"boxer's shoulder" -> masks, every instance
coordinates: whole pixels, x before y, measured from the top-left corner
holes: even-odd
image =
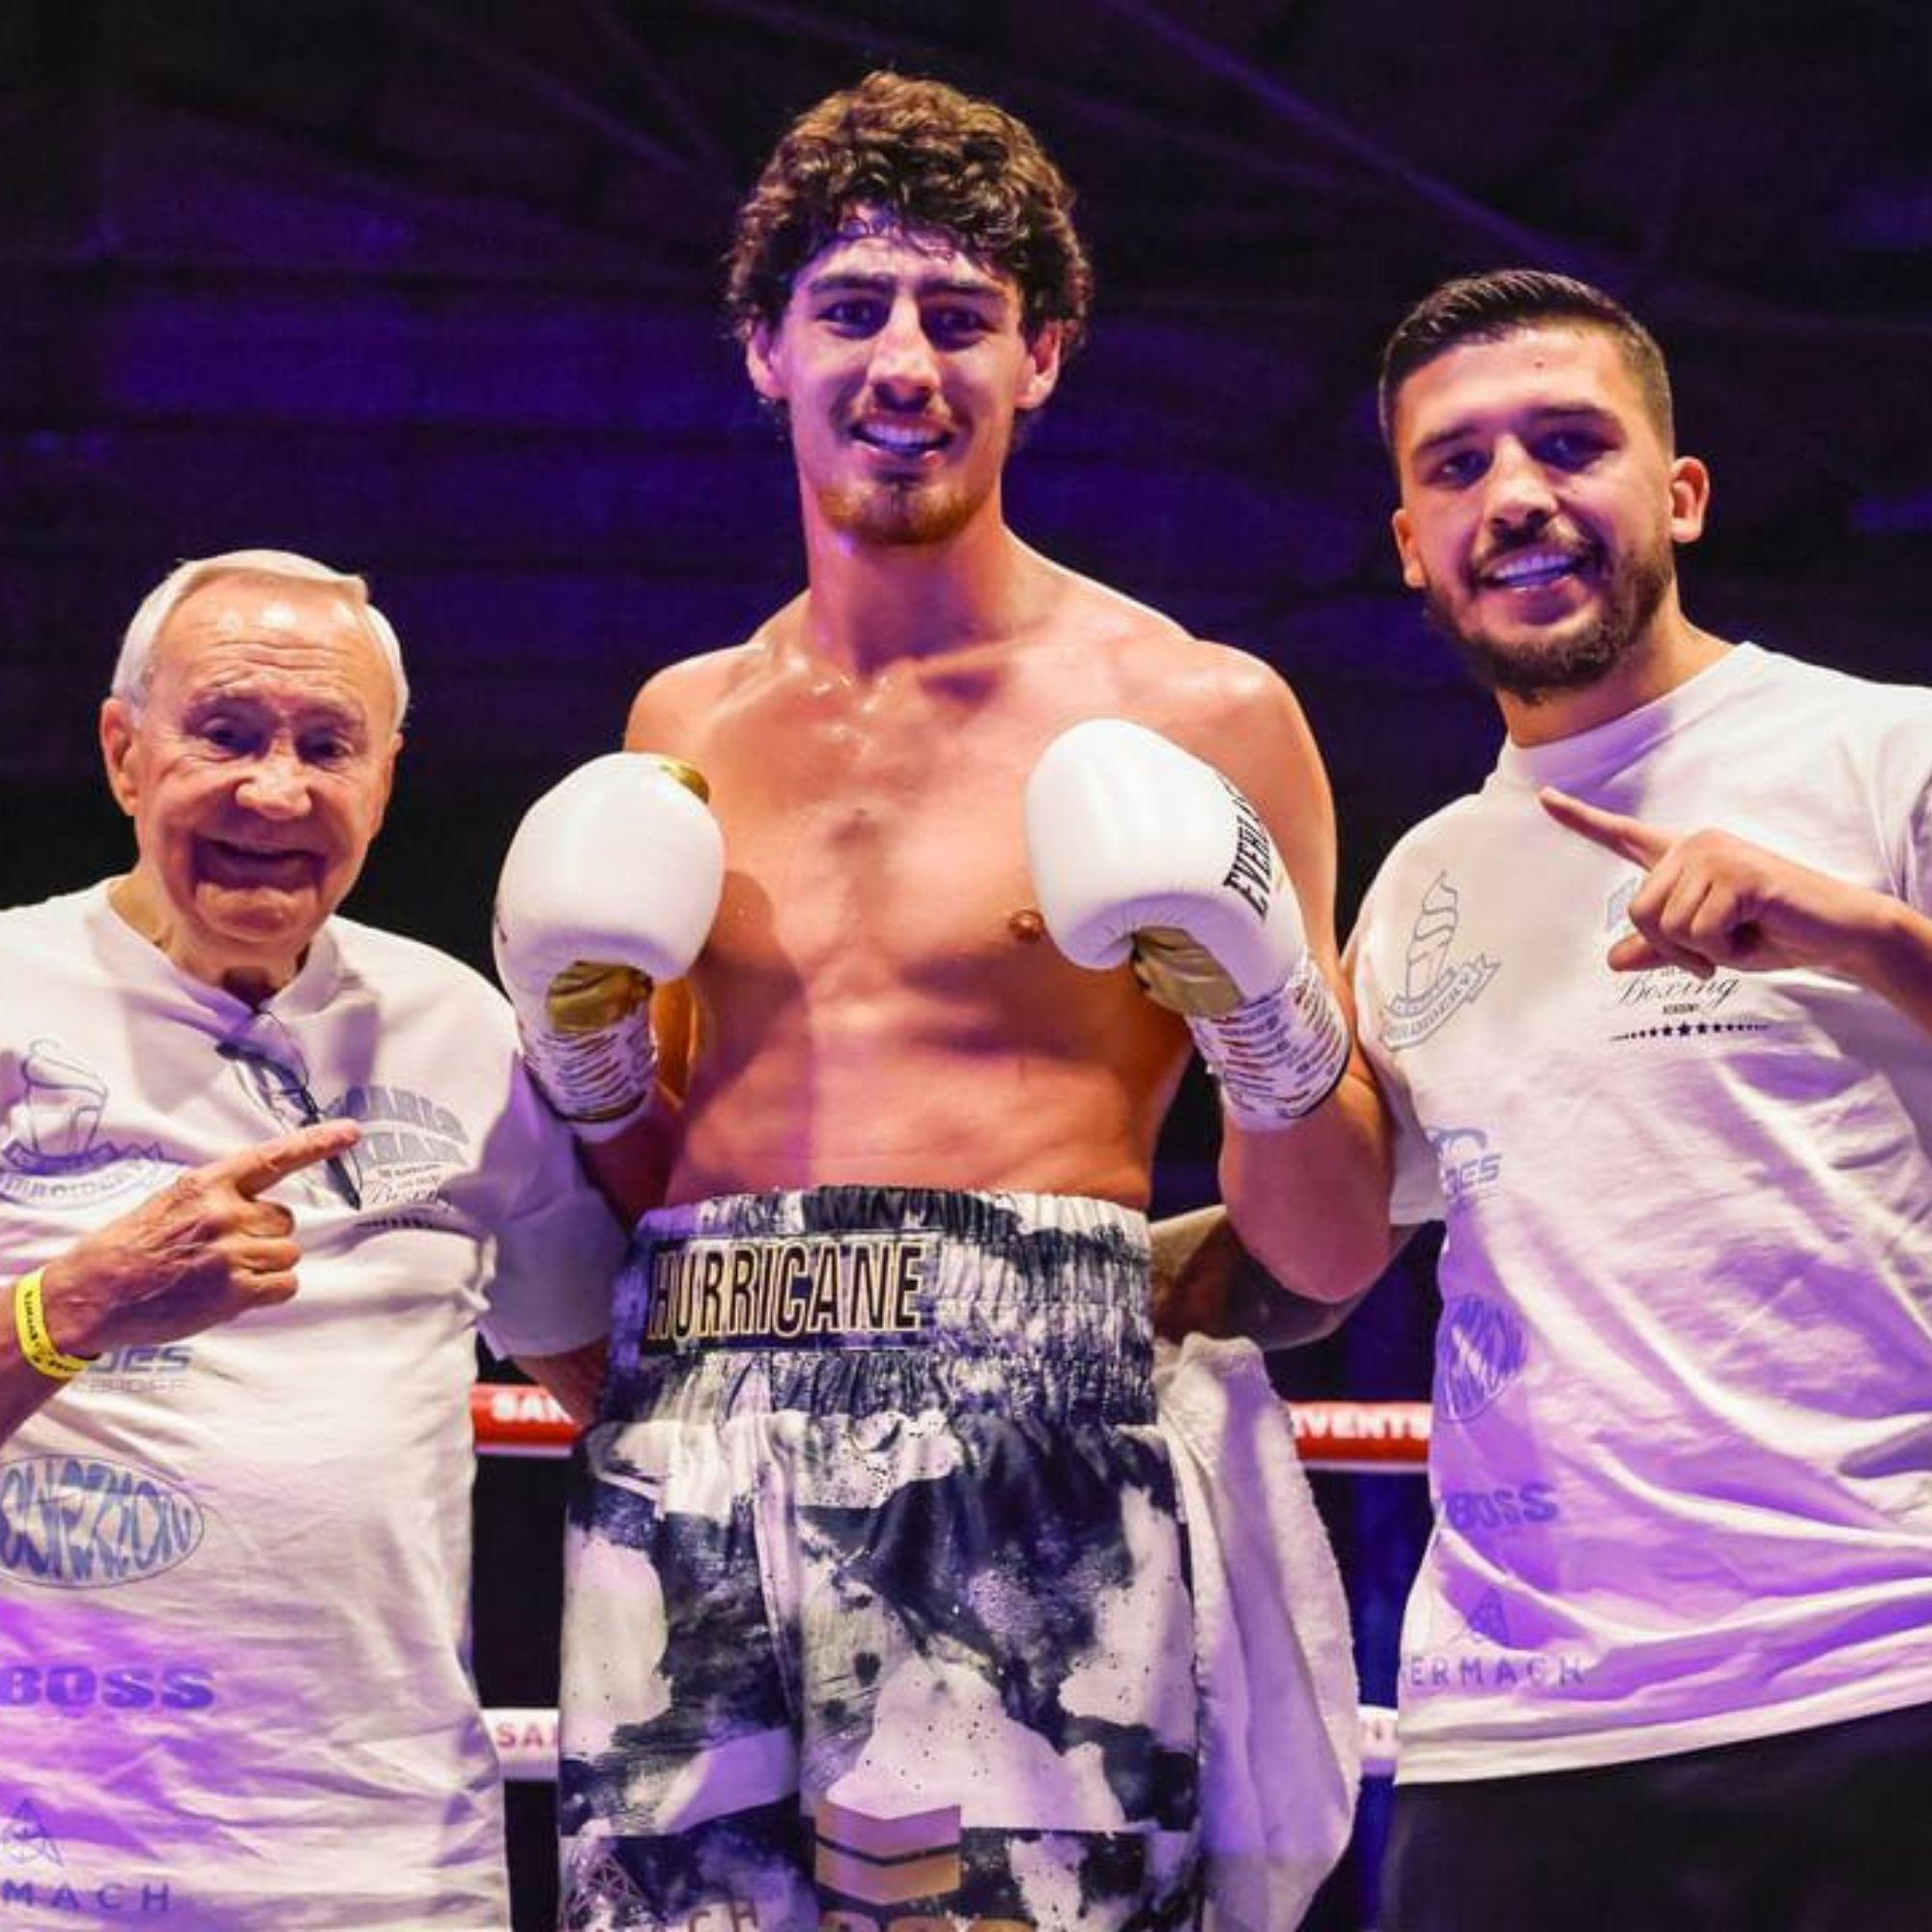
[[[1078,653],[1094,669],[1105,671],[1127,697],[1139,691],[1157,692],[1178,676],[1196,700],[1238,701],[1265,681],[1280,682],[1278,674],[1254,654],[1197,636],[1175,616],[1099,581],[1065,570],[1057,574],[1055,597],[1041,614],[1037,635],[1051,649]]]
[[[627,748],[691,755],[690,734],[757,674],[760,659],[757,638],[739,644],[694,654],[655,671],[638,692],[630,707],[624,741]]]
[[[1311,740],[1305,717],[1290,686],[1274,668],[1245,650],[1180,632],[1177,635],[1150,633],[1123,657],[1117,669],[1109,703],[1089,706],[1095,715],[1115,714],[1151,728],[1219,768],[1256,795],[1268,789],[1263,775],[1288,761],[1300,766]]]

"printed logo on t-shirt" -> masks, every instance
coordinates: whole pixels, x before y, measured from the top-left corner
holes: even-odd
[[[1583,1652],[1526,1648],[1515,1640],[1504,1598],[1493,1588],[1480,1591],[1461,1613],[1461,1629],[1439,1646],[1404,1651],[1400,1680],[1405,1698],[1454,1691],[1464,1695],[1509,1693],[1526,1690],[1558,1690],[1581,1688],[1589,1676],[1590,1661]]]
[[[1468,1421],[1492,1406],[1520,1375],[1528,1359],[1528,1336],[1518,1315],[1503,1303],[1474,1294],[1446,1301],[1438,1323],[1435,1354],[1435,1385],[1437,1413],[1457,1423]]]
[[[1444,1201],[1450,1210],[1467,1204],[1498,1186],[1502,1172],[1502,1154],[1491,1147],[1489,1134],[1475,1127],[1444,1127],[1428,1130],[1428,1138],[1437,1159],[1439,1182]]]
[[[137,1583],[185,1562],[200,1545],[206,1525],[202,1509],[191,1495],[148,1470],[82,1455],[48,1455],[0,1462],[0,1572],[28,1584],[67,1590],[103,1589]]]
[[[23,1796],[13,1808],[0,1832],[0,1853],[9,1865],[19,1866],[43,1863],[63,1868],[65,1861],[60,1845],[32,1800]]]
[[[1533,1480],[1520,1485],[1447,1492],[1441,1497],[1437,1516],[1473,1543],[1485,1545],[1558,1520],[1561,1512],[1551,1484]]]
[[[1452,961],[1450,954],[1460,923],[1460,896],[1444,872],[1437,875],[1423,895],[1405,955],[1403,991],[1383,997],[1381,1039],[1391,1052],[1399,1052],[1429,1037],[1463,1007],[1477,999],[1499,969],[1499,963],[1483,954]]]
[[[1638,973],[1612,973],[1610,995],[1614,1028],[1609,1037],[1612,1044],[1687,1039],[1765,1032],[1770,1024],[1763,1017],[1724,1011],[1745,981],[1742,974],[1719,972],[1706,980],[1678,966],[1662,966]],[[1605,930],[1614,941],[1634,931],[1627,911],[1643,881],[1638,877],[1627,880],[1608,895],[1605,910]]]
[[[453,1112],[429,1096],[399,1085],[372,1084],[352,1087],[325,1111],[328,1116],[355,1119],[362,1128],[362,1137],[352,1151],[365,1209],[377,1210],[412,1209],[436,1214],[448,1211],[449,1204],[441,1198],[441,1183],[451,1175],[472,1167],[469,1130]]]
[[[90,1922],[170,1916],[172,1909],[170,1886],[158,1877],[77,1878],[71,1869],[64,1847],[32,1797],[0,1792],[0,1907],[66,1915],[87,1912]]]
[[[170,1396],[181,1389],[194,1359],[194,1343],[185,1341],[168,1344],[131,1345],[105,1351],[92,1361],[85,1376],[77,1378],[63,1397],[63,1403],[94,1399],[106,1393]]]
[[[1680,1040],[1769,1032],[1772,1023],[1760,1014],[1726,1010],[1744,983],[1744,975],[1719,973],[1703,980],[1682,967],[1668,966],[1638,973],[1619,974],[1612,997],[1613,1029],[1608,1037],[1615,1044],[1648,1041]]]
[[[571,1920],[583,1924],[641,1923],[649,1906],[637,1883],[601,1839],[590,1841],[590,1854],[567,1873]],[[729,1901],[720,1901],[718,1909],[722,1932],[732,1924],[733,1906]],[[757,1921],[755,1906],[751,1906],[748,1924],[754,1929]],[[708,1919],[713,1914],[709,1901],[697,1908]],[[661,1920],[675,1931],[675,1921]]]
[[[109,1096],[108,1083],[88,1063],[50,1037],[34,1039],[21,1063],[22,1093],[7,1115],[0,1146],[0,1200],[65,1207],[130,1193],[153,1193],[179,1169],[156,1145],[122,1144],[102,1135],[101,1122]]]
[[[197,1663],[154,1664],[144,1663],[101,1664],[58,1659],[47,1662],[0,1662],[0,1712],[39,1708],[69,1719],[95,1708],[115,1713],[160,1710],[170,1712],[207,1710],[216,1702],[213,1673],[209,1665]]]

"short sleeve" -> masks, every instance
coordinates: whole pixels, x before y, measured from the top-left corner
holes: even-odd
[[[1407,1085],[1381,1034],[1380,1021],[1385,1009],[1375,969],[1377,927],[1377,893],[1371,888],[1345,951],[1345,966],[1350,975],[1360,1041],[1392,1122],[1394,1176],[1390,1210],[1391,1226],[1406,1229],[1444,1218],[1437,1163],[1432,1147],[1415,1115]]]

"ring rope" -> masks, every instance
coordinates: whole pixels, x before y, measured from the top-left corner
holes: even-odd
[[[537,1784],[554,1781],[557,1768],[558,1714],[554,1709],[536,1707],[497,1707],[483,1712],[506,1781]],[[1363,1706],[1359,1712],[1362,1776],[1366,1778],[1390,1776],[1394,1771],[1396,1753],[1397,1712],[1386,1707]]]
[[[1422,1472],[1426,1466],[1432,1407],[1425,1402],[1296,1401],[1289,1406],[1298,1448],[1305,1463],[1312,1468],[1367,1473]],[[560,1457],[566,1455],[579,1431],[564,1409],[544,1390],[531,1384],[491,1383],[475,1385],[470,1399],[478,1452],[507,1457]]]

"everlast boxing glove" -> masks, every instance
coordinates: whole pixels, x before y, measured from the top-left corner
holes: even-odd
[[[1298,901],[1268,832],[1251,802],[1215,769],[1146,726],[1098,718],[1073,725],[1051,742],[1030,777],[1024,804],[1029,853],[1042,918],[1058,948],[1076,963],[1098,970],[1129,963],[1151,998],[1183,1015],[1234,1121],[1247,1130],[1285,1126],[1320,1105],[1340,1080],[1350,1051],[1347,1025],[1307,945]]]
[[[652,987],[686,973],[708,936],[722,894],[724,846],[701,777],[678,760],[648,753],[619,753],[598,757],[569,775],[529,809],[511,842],[499,878],[492,931],[497,971],[517,1013],[526,1065],[548,1103],[586,1140],[609,1139],[643,1114],[652,1098],[657,1058],[648,1010]]]

